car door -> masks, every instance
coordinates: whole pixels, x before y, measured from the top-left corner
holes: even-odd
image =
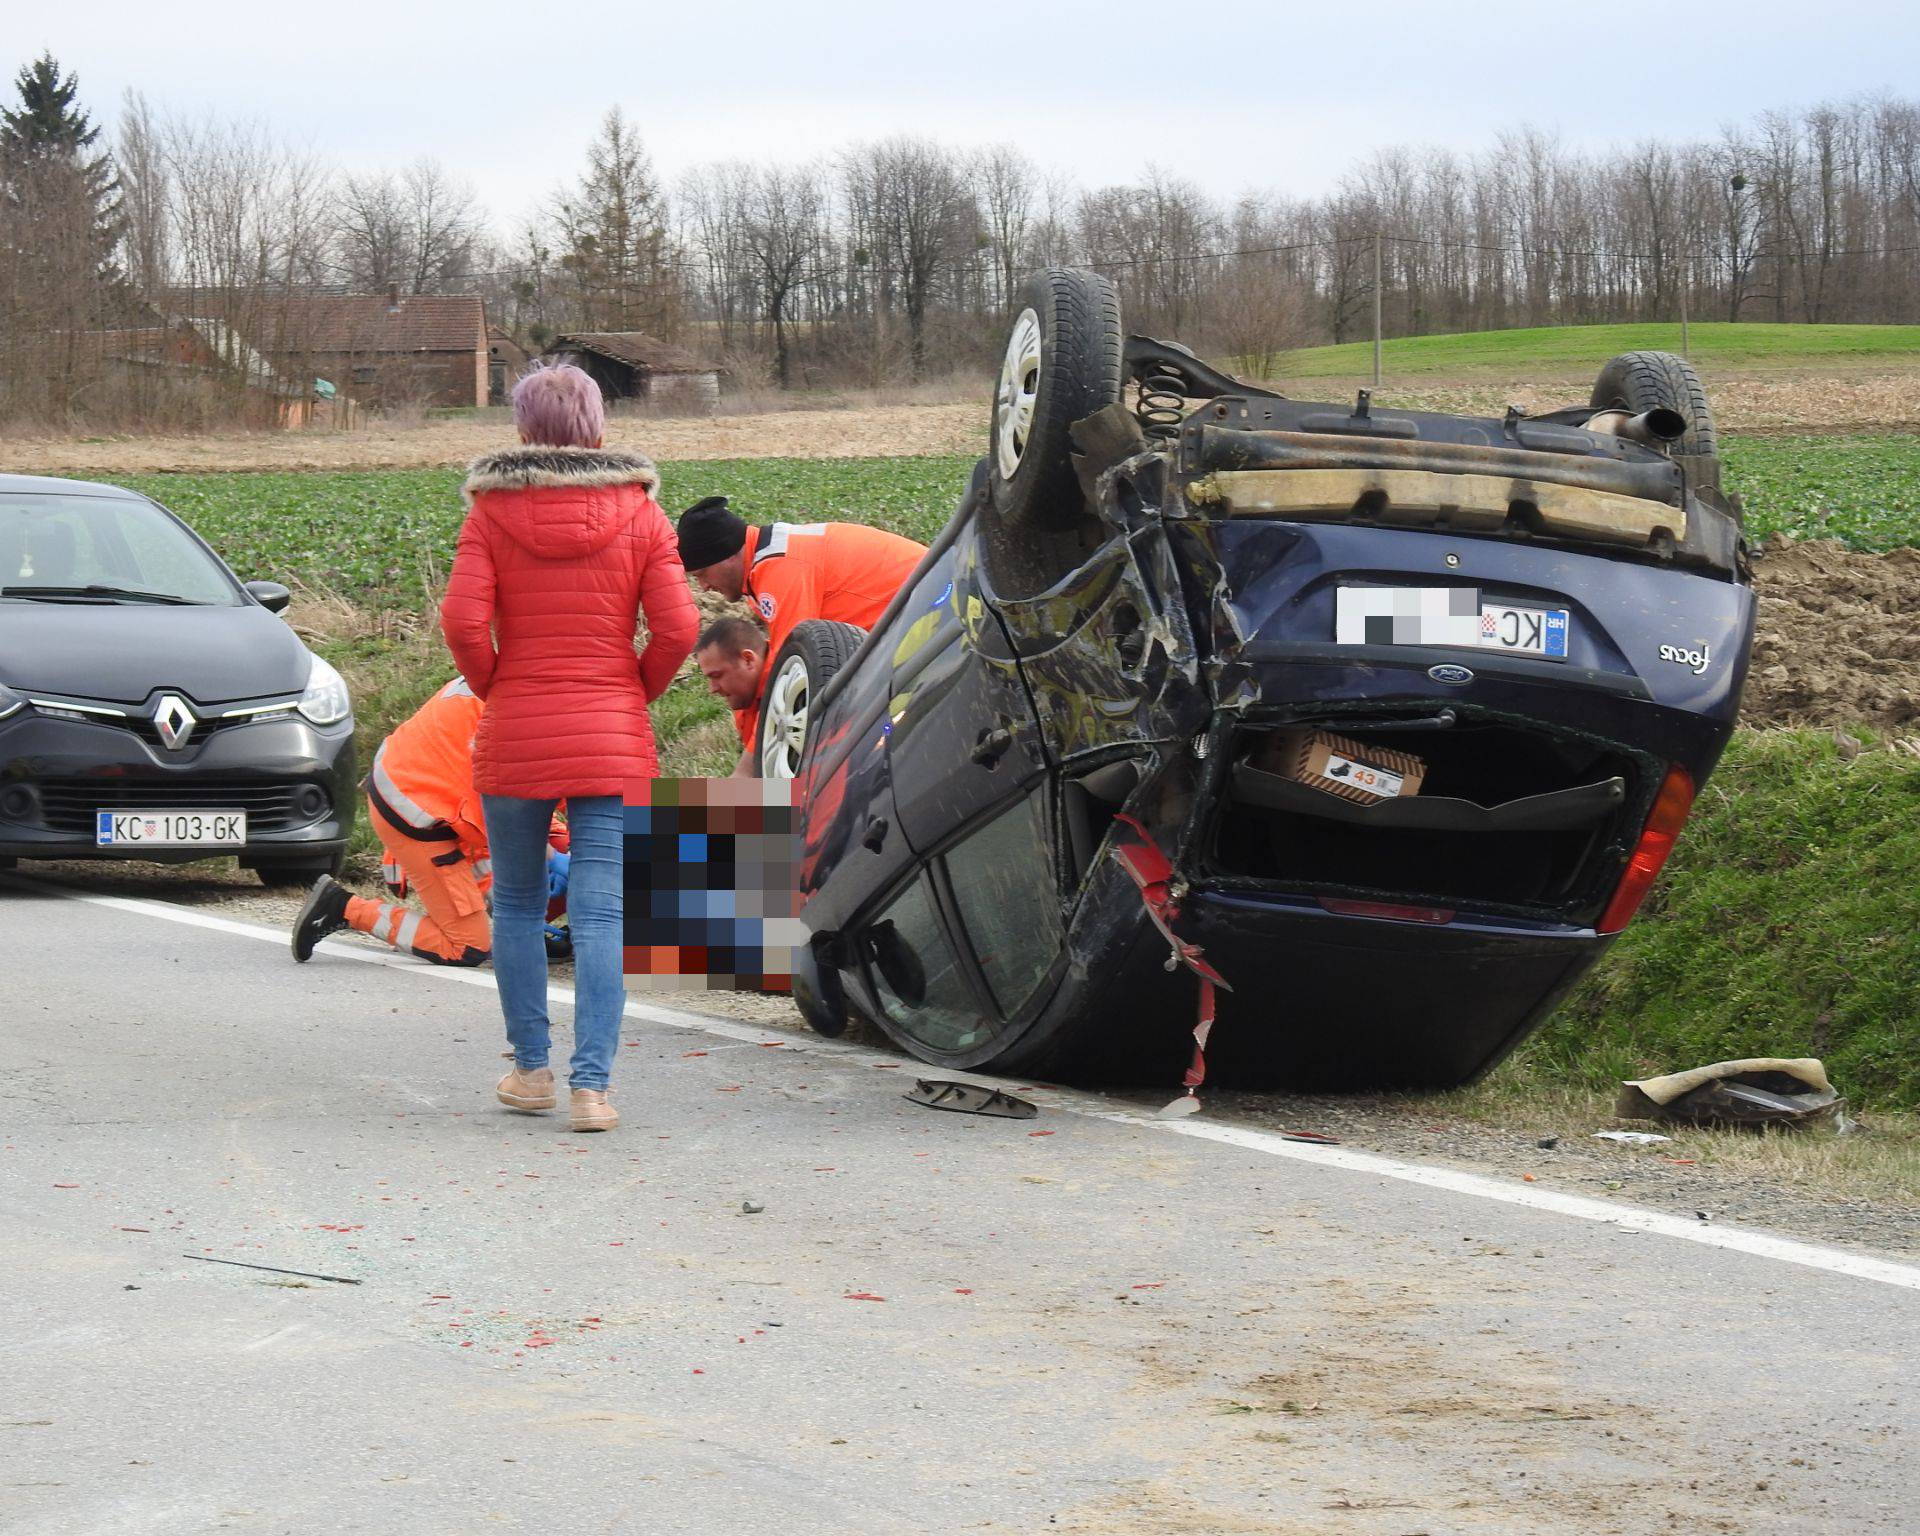
[[[915,586],[902,615],[906,625],[893,647],[886,735],[893,799],[903,836],[917,855],[927,857],[961,829],[1017,796],[1044,774],[1047,761],[1031,702],[1006,633],[981,591],[975,541],[963,534],[945,558],[934,563]]]

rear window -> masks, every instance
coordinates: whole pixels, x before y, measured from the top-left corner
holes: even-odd
[[[0,589],[69,588],[99,585],[152,593],[201,604],[237,605],[242,601],[226,571],[168,514],[143,498],[0,492]]]

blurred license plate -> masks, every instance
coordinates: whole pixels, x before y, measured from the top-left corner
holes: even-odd
[[[1336,594],[1336,644],[1444,646],[1491,650],[1555,660],[1567,660],[1570,634],[1570,611],[1513,604],[1484,599],[1477,589],[1458,587],[1422,588],[1340,588]]]
[[[148,846],[238,846],[246,841],[246,813],[239,811],[196,811],[172,810],[127,811],[102,810],[97,813],[96,845],[101,846],[143,845]]]

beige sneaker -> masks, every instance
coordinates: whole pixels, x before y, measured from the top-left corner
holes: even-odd
[[[574,1089],[571,1096],[571,1129],[576,1132],[608,1131],[617,1127],[619,1123],[618,1113],[609,1102],[608,1093],[604,1090]]]
[[[526,1071],[516,1067],[497,1083],[496,1094],[499,1101],[511,1109],[529,1113],[553,1109],[557,1102],[552,1071],[548,1067]]]

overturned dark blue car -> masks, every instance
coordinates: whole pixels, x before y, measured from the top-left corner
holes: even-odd
[[[804,665],[802,917],[810,935],[794,990],[810,1023],[831,1034],[859,1015],[929,1063],[1045,1077],[1169,1081],[1191,1062],[1196,1023],[1215,1011],[1206,1064],[1216,1077],[1309,1089],[1450,1087],[1483,1074],[1542,1022],[1634,916],[1733,730],[1755,615],[1737,502],[1722,494],[1712,419],[1693,370],[1670,354],[1628,353],[1603,368],[1589,403],[1542,415],[1480,418],[1284,399],[1221,374],[1178,345],[1124,335],[1113,289],[1093,273],[1054,269],[1030,282],[1013,321],[988,448],[952,521],[873,633],[803,623],[773,666]]]

